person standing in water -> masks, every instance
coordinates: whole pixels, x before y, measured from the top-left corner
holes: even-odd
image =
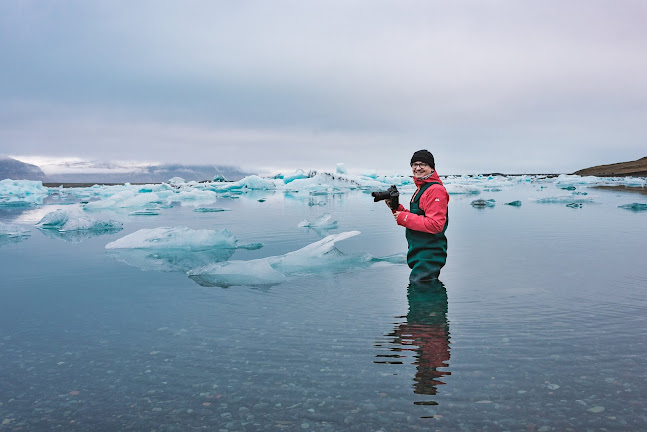
[[[446,264],[447,250],[447,239],[445,234],[448,224],[448,208],[449,196],[435,169],[435,162],[432,153],[424,149],[414,152],[410,162],[414,182],[417,188],[410,201],[410,210],[405,209],[402,205],[392,211],[397,224],[405,227],[408,245],[407,262],[411,270],[410,281],[422,281],[438,278],[441,268]]]

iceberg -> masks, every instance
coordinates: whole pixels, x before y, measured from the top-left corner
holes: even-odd
[[[222,208],[214,208],[204,207],[201,207],[193,209],[193,212],[205,213],[222,212],[226,211],[230,211],[232,209]]]
[[[322,229],[333,229],[338,227],[338,221],[331,221],[332,216],[326,213],[320,216],[314,221],[311,222],[307,220],[302,221],[298,225],[298,227],[302,227]]]
[[[79,209],[65,209],[52,212],[45,215],[36,225],[40,229],[56,230],[60,232],[79,231],[93,231],[96,233],[113,233],[122,230],[122,223],[114,220],[103,221],[94,219],[84,214]]]
[[[0,222],[0,247],[10,244],[20,242],[27,239],[31,236],[30,230],[17,225],[7,224]]]
[[[160,212],[156,209],[144,209],[142,210],[136,210],[129,213],[127,214],[130,216],[155,216],[160,214]]]
[[[98,200],[88,202],[83,209],[87,210],[118,209],[143,209],[171,207],[174,202],[195,206],[211,204],[217,202],[217,193],[210,190],[203,190],[201,184],[194,182],[182,183],[177,178],[175,183],[171,184],[166,183],[154,185],[135,186],[129,185],[114,187],[91,188],[77,193],[77,196],[89,199],[98,198]]]
[[[102,200],[89,202],[84,206],[84,210],[116,209],[141,208],[151,207],[162,202],[159,196],[153,192],[145,192],[139,193],[138,191],[130,190],[125,190],[103,199]]]
[[[472,185],[456,184],[454,183],[444,184],[448,194],[479,194],[480,190],[476,186]]]
[[[110,243],[105,246],[106,249],[180,249],[192,251],[206,250],[212,248],[227,248],[234,249],[238,247],[236,238],[233,233],[226,229],[216,230],[210,230],[204,229],[194,230],[184,226],[177,227],[163,227],[151,229],[141,229]]]
[[[197,283],[202,286],[212,287],[215,286],[223,287],[238,286],[271,286],[279,284],[286,280],[286,276],[273,268],[268,258],[243,261],[229,261],[218,263],[213,263],[188,271],[188,276]]]
[[[48,190],[43,186],[41,181],[19,180],[5,179],[0,181],[0,207],[17,207],[41,205],[44,198],[48,196]]]
[[[284,184],[282,180],[278,179],[273,180],[265,179],[256,175],[252,175],[235,182],[221,183],[212,183],[211,188],[216,191],[221,191],[221,192],[241,189],[258,190],[273,190],[278,189],[279,185]]]
[[[213,191],[194,189],[189,190],[181,190],[178,192],[167,196],[164,200],[165,203],[169,205],[173,202],[180,202],[183,206],[184,204],[195,206],[214,203],[217,201],[217,194]]]
[[[336,173],[339,174],[348,174],[347,170],[344,163],[337,163],[336,166]]]
[[[303,170],[299,169],[292,173],[293,174],[283,176],[283,180],[285,184],[287,184],[295,180],[300,179],[308,178],[308,176]]]
[[[367,170],[361,173],[361,176],[366,177],[372,179],[376,179],[378,178],[378,174],[376,170],[372,169],[371,170]]]
[[[512,206],[519,207],[523,204],[522,203],[520,200],[517,200],[503,204],[506,205]]]
[[[228,229],[214,230],[194,230],[183,226],[178,227],[165,227],[150,229],[141,229],[104,246],[110,256],[129,265],[145,270],[151,270],[173,272],[186,272],[196,267],[216,262],[226,261],[233,255],[236,249],[258,249],[262,247],[262,243],[254,243],[240,246],[236,237]]]
[[[178,187],[186,183],[185,179],[184,179],[180,177],[173,177],[167,181],[167,183],[173,186],[177,186]]]
[[[630,210],[635,212],[646,211],[647,211],[647,204],[645,203],[633,203],[629,204],[626,204],[618,206],[620,208]]]
[[[494,199],[490,199],[486,200],[482,199],[476,199],[478,200],[473,200],[470,204],[474,207],[481,208],[490,207],[494,207],[496,203]]]
[[[405,254],[397,254],[382,258],[375,258],[365,253],[355,254],[345,254],[336,248],[335,243],[360,234],[360,231],[350,231],[328,236],[303,248],[283,255],[245,261],[239,260],[216,263],[212,263],[189,271],[187,275],[197,283],[203,286],[214,286],[227,287],[236,285],[259,286],[270,286],[278,284],[297,274],[311,274],[322,271],[337,271],[359,267],[377,265],[390,265],[406,263]]]
[[[553,203],[566,204],[573,203],[577,204],[588,203],[592,203],[594,202],[592,198],[585,198],[576,196],[572,195],[563,195],[534,199],[535,203]]]

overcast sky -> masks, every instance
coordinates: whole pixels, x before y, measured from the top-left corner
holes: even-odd
[[[234,165],[255,173],[302,168],[332,170],[342,161],[350,171],[373,169],[386,173],[407,172],[412,151],[425,147],[435,155],[439,174],[489,172],[570,172],[593,165],[633,160],[647,154],[647,0],[535,0],[449,1],[419,0],[224,1],[220,0],[0,1],[0,153],[34,162],[50,158],[78,158],[86,160]]]

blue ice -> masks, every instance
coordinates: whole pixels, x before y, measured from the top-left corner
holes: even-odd
[[[406,261],[404,254],[398,254],[382,258],[375,258],[366,253],[352,254],[345,254],[336,248],[336,243],[360,234],[359,230],[330,235],[295,251],[282,255],[269,257],[253,260],[236,260],[211,264],[193,269],[186,274],[200,285],[226,287],[236,285],[248,285],[252,286],[275,285],[296,274],[304,274],[315,273],[319,271],[338,271],[352,268],[376,265],[402,264]]]
[[[196,267],[216,262],[228,260],[234,253],[236,249],[260,249],[263,244],[257,243],[240,245],[235,235],[226,229],[214,230],[202,229],[196,230],[181,226],[179,227],[165,227],[150,229],[142,229],[107,244],[105,248],[109,255],[122,262],[144,270],[151,270],[173,272],[186,272]]]

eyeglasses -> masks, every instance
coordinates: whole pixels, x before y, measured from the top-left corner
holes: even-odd
[[[424,168],[429,167],[429,164],[425,163],[418,162],[411,164],[411,167],[414,168]]]

